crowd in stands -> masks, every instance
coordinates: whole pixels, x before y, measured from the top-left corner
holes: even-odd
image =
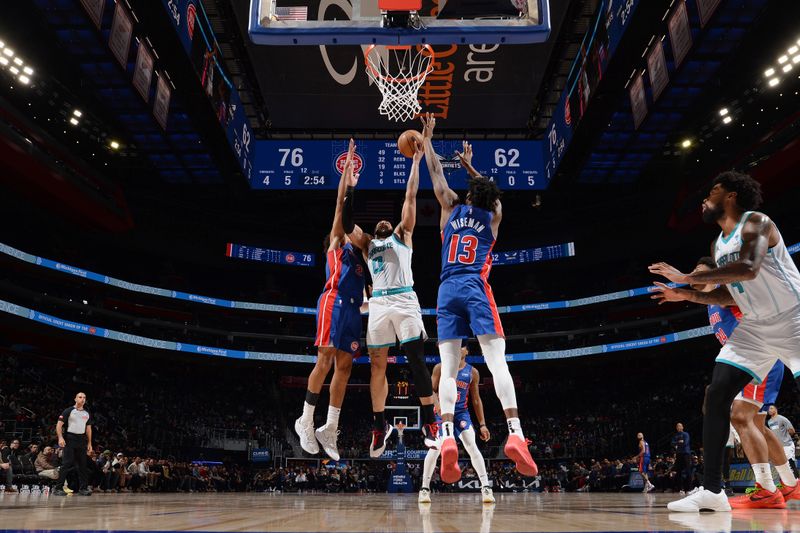
[[[339,448],[343,458],[357,460],[347,472],[304,472],[298,482],[296,470],[253,470],[242,453],[217,465],[195,460],[222,448],[219,438],[240,439],[270,449],[278,464],[285,464],[286,457],[303,457],[290,429],[304,398],[305,385],[294,377],[305,366],[287,367],[270,363],[209,360],[187,362],[160,358],[87,353],[80,356],[52,356],[4,349],[0,356],[0,437],[9,443],[2,451],[4,465],[15,456],[14,474],[49,478],[60,461],[54,431],[56,417],[71,401],[78,390],[86,392],[95,430],[94,485],[99,490],[143,491],[178,490],[281,490],[304,483],[302,490],[374,490],[385,486],[386,463],[365,461],[371,420],[367,367],[356,368],[340,420]],[[532,454],[543,465],[541,483],[544,490],[617,490],[623,487],[635,465],[631,458],[637,451],[636,432],[643,431],[654,451],[652,481],[660,491],[676,486],[669,453],[675,421],[682,420],[694,437],[694,451],[699,450],[700,410],[709,365],[701,357],[681,359],[681,378],[664,370],[665,356],[643,356],[625,369],[625,378],[620,380],[620,361],[604,357],[586,360],[574,368],[554,363],[514,366],[523,430],[533,442]],[[500,470],[501,451],[506,429],[490,376],[483,368],[480,387],[492,440],[478,443],[498,480],[515,474]],[[788,382],[777,404],[791,421],[800,419],[798,393]],[[406,431],[403,439],[408,449],[423,449],[419,432]],[[398,369],[390,367],[390,383],[398,377]],[[323,406],[316,412],[320,424],[326,413]],[[418,475],[416,463],[411,464],[412,477]],[[319,405],[327,406],[327,394],[323,394]],[[414,405],[413,387],[407,405]],[[435,490],[448,490],[434,482]]]

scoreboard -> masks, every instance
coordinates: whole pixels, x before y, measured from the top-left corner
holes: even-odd
[[[254,189],[284,190],[309,189],[336,189],[347,154],[348,140],[273,141],[263,139],[255,144],[254,169],[250,177],[250,186]],[[543,170],[544,151],[542,142],[529,140],[507,141],[473,141],[473,167],[484,175],[496,181],[502,190],[542,190],[547,188],[548,183]],[[360,174],[359,189],[405,189],[412,161],[400,153],[394,140],[356,140],[355,171]],[[432,143],[441,161],[450,188],[465,189],[468,177],[455,152],[462,150],[462,142],[457,140],[437,140]],[[420,189],[431,189],[432,185],[425,162],[420,163]]]

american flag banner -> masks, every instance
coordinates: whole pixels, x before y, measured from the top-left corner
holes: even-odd
[[[294,6],[292,7],[275,7],[275,15],[278,20],[291,21],[308,21],[308,6]]]

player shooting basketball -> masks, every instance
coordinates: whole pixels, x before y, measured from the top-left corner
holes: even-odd
[[[419,302],[413,288],[412,261],[412,238],[416,220],[416,198],[419,182],[419,165],[423,155],[423,147],[415,142],[413,159],[407,185],[400,223],[395,227],[387,220],[378,221],[372,236],[353,222],[354,191],[359,177],[351,173],[345,195],[342,222],[348,237],[363,253],[373,280],[372,298],[370,299],[367,338],[371,367],[370,389],[373,413],[373,427],[369,455],[374,458],[383,454],[391,429],[386,424],[384,411],[388,388],[386,376],[388,349],[399,341],[405,352],[412,370],[416,391],[422,406],[422,421],[426,444],[433,447],[438,431],[435,421],[430,371],[425,364],[424,342],[427,337],[422,318]]]
[[[346,183],[353,174],[353,160],[356,146],[351,138],[346,161],[338,189],[337,200],[331,231],[325,238],[327,280],[317,305],[317,332],[315,344],[318,348],[318,357],[314,368],[309,376],[305,402],[302,416],[295,421],[295,429],[300,439],[301,446],[306,452],[314,454],[319,452],[318,440],[328,456],[335,460],[339,459],[337,441],[339,416],[352,367],[352,356],[360,349],[361,329],[360,307],[363,301],[364,281],[363,268],[354,250],[353,245],[343,230],[342,217]],[[324,382],[332,366],[336,367],[330,385],[330,401],[326,424],[314,431],[314,411]]]
[[[520,425],[514,385],[505,357],[505,340],[502,326],[488,278],[491,268],[491,251],[497,237],[502,216],[499,189],[494,182],[480,175],[472,166],[472,149],[468,143],[464,142],[464,152],[458,156],[471,177],[464,203],[448,185],[440,161],[432,146],[432,137],[436,122],[434,116],[429,113],[422,118],[426,162],[441,209],[440,225],[443,245],[441,279],[437,302],[437,322],[442,374],[439,395],[443,421],[441,431],[441,479],[449,484],[460,480],[461,473],[458,463],[458,452],[453,424],[457,390],[456,380],[461,358],[461,341],[473,334],[477,336],[486,363],[494,378],[495,390],[507,418],[509,434],[504,450],[506,455],[516,463],[517,470],[523,475],[534,476],[539,472],[532,458]]]

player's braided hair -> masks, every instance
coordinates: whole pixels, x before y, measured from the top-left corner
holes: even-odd
[[[502,194],[495,182],[483,176],[478,176],[470,179],[468,183],[468,191],[470,196],[471,204],[476,207],[490,211],[494,211],[498,200]]]
[[[748,211],[757,209],[762,203],[762,196],[760,183],[750,176],[746,174],[734,171],[727,171],[718,175],[713,181],[712,186],[719,184],[725,191],[737,193],[736,200],[737,205],[743,210]]]

